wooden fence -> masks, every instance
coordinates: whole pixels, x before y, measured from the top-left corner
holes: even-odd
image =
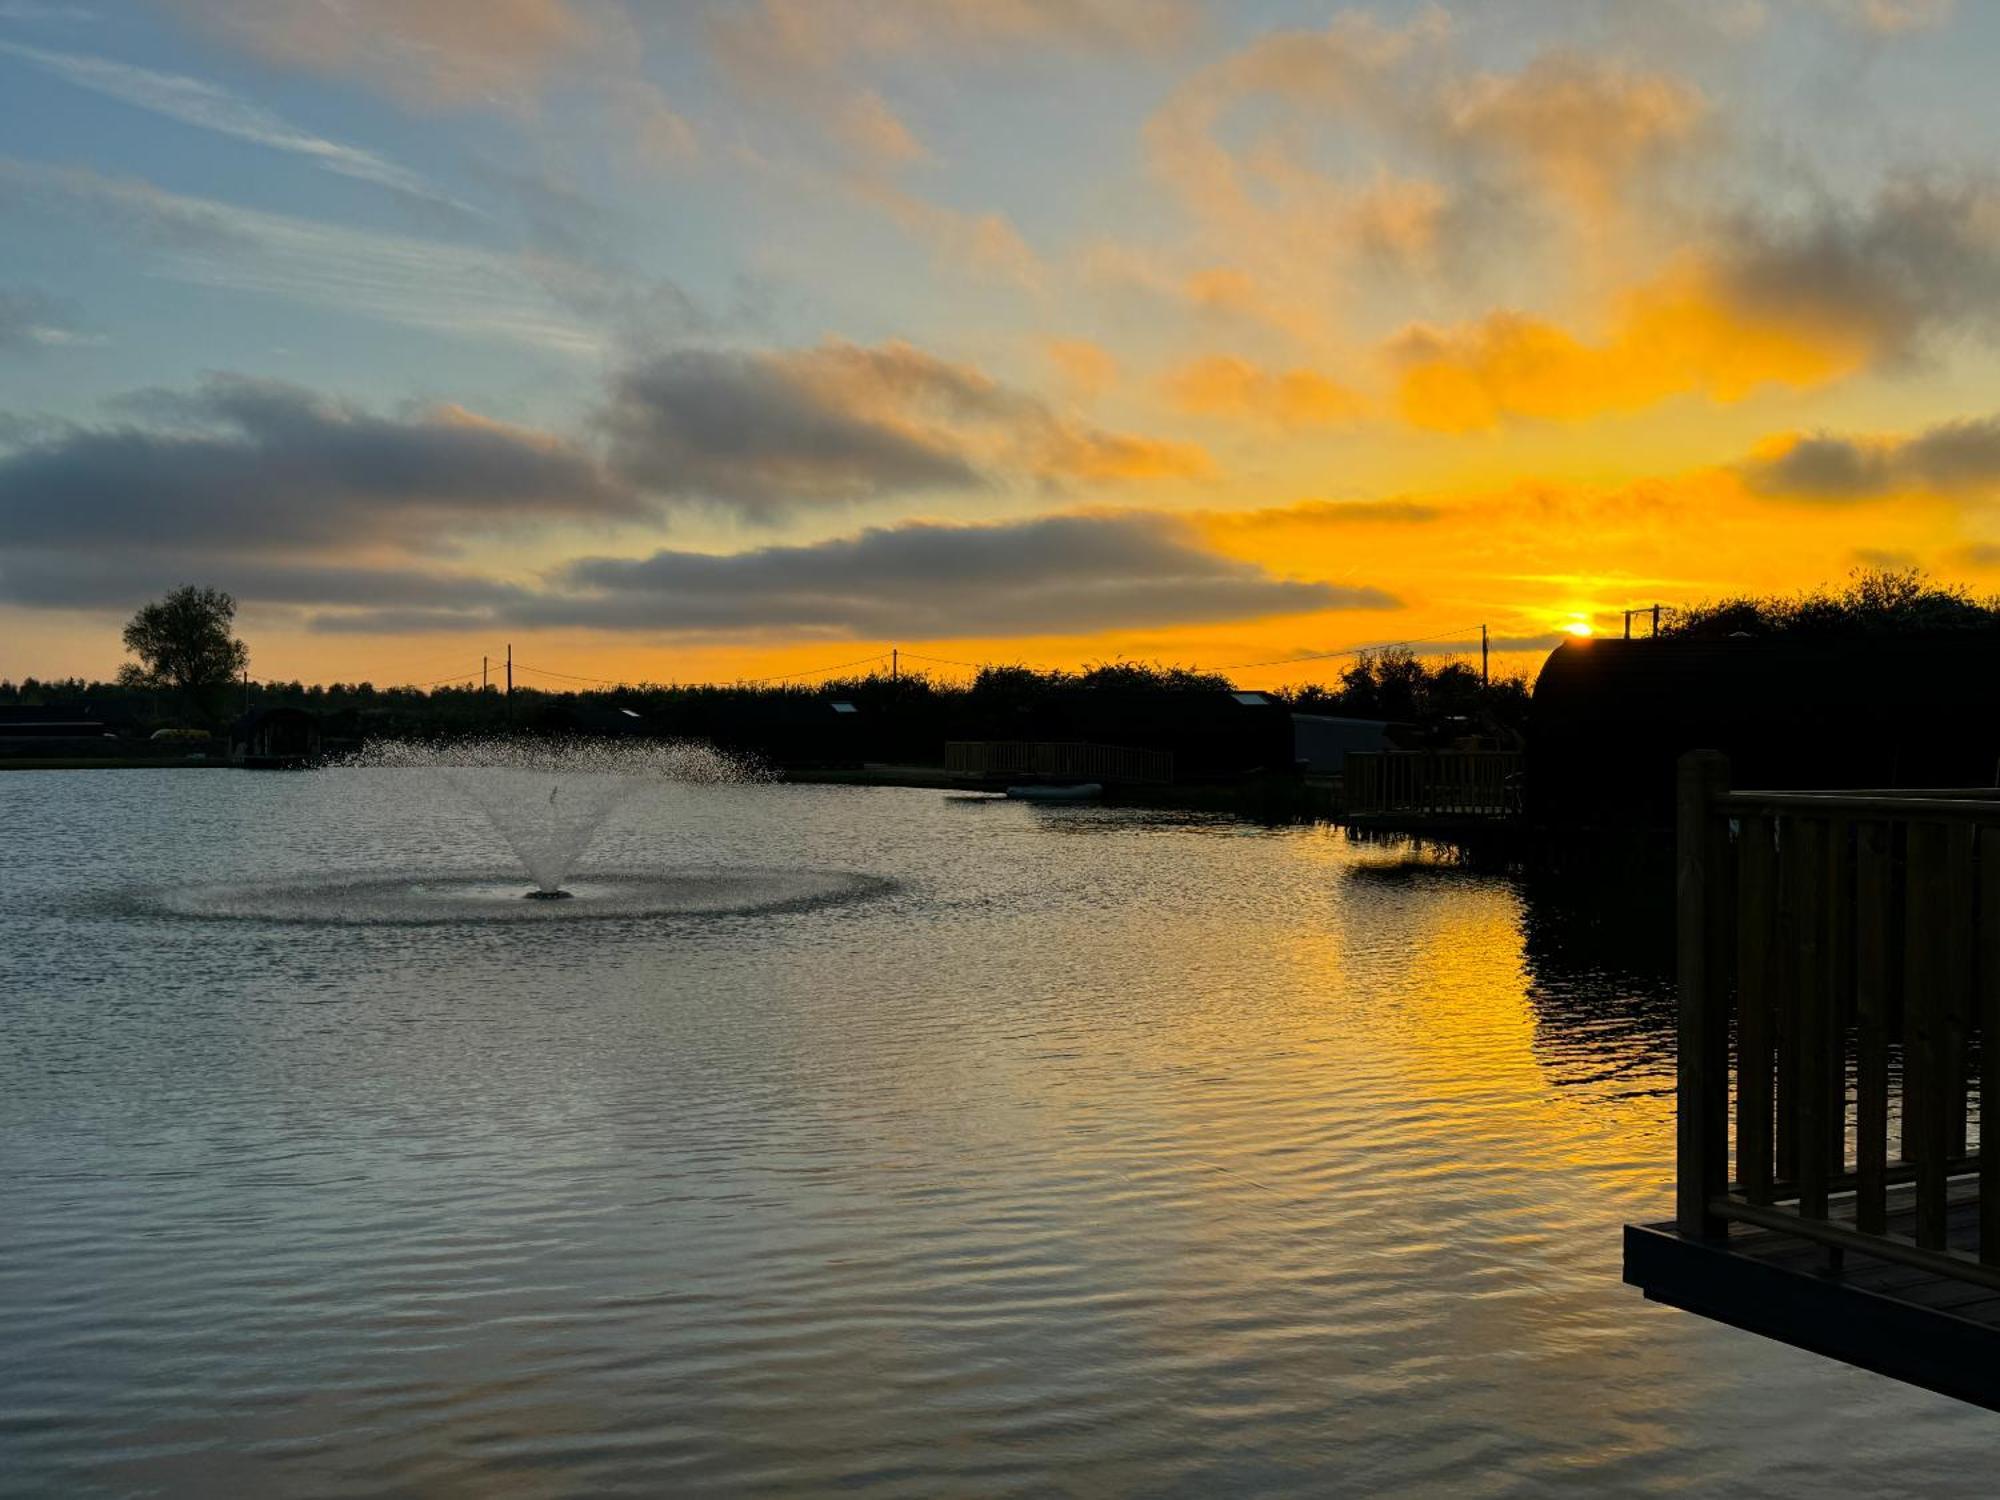
[[[1679,1017],[1677,1225],[1682,1234],[1716,1238],[1735,1220],[2000,1289],[2000,1153],[1980,1153],[1980,1102],[2000,1098],[2000,789],[1791,792],[1730,790],[1724,758],[1703,752],[1681,760],[1677,836]]]
[[[945,769],[952,774],[985,778],[1013,776],[1101,782],[1107,784],[1171,784],[1175,777],[1173,752],[1075,741],[954,741],[945,744]]]
[[[1345,812],[1358,815],[1399,813],[1472,817],[1504,817],[1519,813],[1522,757],[1516,752],[1482,751],[1387,751],[1349,753],[1344,764],[1342,801]]]

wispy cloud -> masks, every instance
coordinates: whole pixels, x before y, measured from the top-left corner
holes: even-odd
[[[0,0],[0,22],[25,23],[75,23],[95,21],[98,17],[94,11],[76,5],[38,3],[38,0]]]
[[[101,343],[101,337],[80,332],[74,328],[66,311],[51,299],[33,291],[11,291],[0,288],[0,353],[41,348]]]
[[[141,180],[110,178],[82,168],[54,168],[0,157],[0,206],[80,213],[142,242],[155,253],[150,270],[185,283],[262,293],[446,334],[521,344],[576,356],[600,357],[611,343],[603,329],[572,317],[550,289],[542,267],[510,254],[437,240],[359,230],[165,191]]]
[[[0,39],[0,52],[39,68],[74,85],[183,124],[309,159],[328,171],[471,212],[470,207],[436,190],[420,175],[367,150],[298,129],[270,111],[205,81],[84,54],[61,52]]]

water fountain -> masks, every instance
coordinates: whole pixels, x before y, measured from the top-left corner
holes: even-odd
[[[770,780],[769,772],[706,744],[690,742],[494,738],[447,741],[378,741],[315,774],[330,781],[354,777],[357,792],[379,773],[403,773],[437,786],[453,801],[481,815],[516,859],[525,881],[498,871],[448,869],[337,874],[306,880],[206,885],[157,893],[149,903],[181,916],[292,922],[404,925],[470,921],[725,916],[823,906],[888,888],[888,882],[854,872],[800,868],[707,867],[580,871],[585,857],[606,819],[627,802],[670,787],[725,787]],[[356,795],[357,811],[385,805],[380,798]]]
[[[562,882],[586,852],[605,818],[622,803],[647,789],[667,784],[716,785],[756,781],[765,775],[755,765],[699,742],[489,738],[439,742],[381,741],[336,763],[336,769],[438,770],[457,795],[479,810],[519,860],[535,887],[523,893],[527,899],[550,901],[572,898]]]

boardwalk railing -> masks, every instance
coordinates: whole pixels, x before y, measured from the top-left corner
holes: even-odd
[[[1681,761],[1677,837],[1679,1020],[1677,1225],[1683,1235],[1716,1238],[1737,1221],[1951,1276],[2000,1289],[2000,1152],[1981,1153],[1980,1104],[2000,1098],[2000,789],[1822,792],[1731,791],[1724,758],[1701,752]]]
[[[1115,746],[1079,741],[953,741],[945,744],[945,769],[950,773],[972,777],[1034,776],[1118,784],[1172,784],[1174,777],[1174,757],[1171,751]]]
[[[1342,799],[1345,812],[1358,815],[1399,813],[1472,817],[1506,817],[1520,812],[1520,778],[1522,757],[1516,752],[1484,751],[1385,751],[1350,753],[1344,761]]]

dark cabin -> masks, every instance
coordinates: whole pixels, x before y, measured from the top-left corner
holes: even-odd
[[[1820,639],[1738,637],[1722,640],[1590,640],[1565,643],[1552,652],[1534,687],[1526,765],[1526,809],[1533,822],[1557,828],[1671,828],[1677,758],[1688,749],[1714,749],[1728,755],[1737,787],[1794,789],[1993,786],[2000,766],[2000,633],[1968,632]]]
[[[1348,754],[1378,752],[1414,747],[1417,735],[1413,727],[1387,721],[1316,714],[1294,713],[1291,717],[1294,740],[1294,763],[1303,773],[1314,776],[1343,774]]]
[[[727,751],[752,757],[781,768],[859,768],[869,757],[870,716],[857,703],[840,696],[784,693],[770,694],[719,695],[676,705],[659,731],[673,737],[706,740]]]
[[[533,727],[542,733],[607,738],[624,738],[653,732],[647,716],[631,708],[586,702],[557,702],[546,704],[535,715]]]
[[[1258,692],[1093,685],[1055,688],[1003,713],[975,716],[954,732],[953,739],[994,742],[1073,742],[1171,753],[1175,782],[1227,781],[1262,772],[1291,772],[1296,755],[1292,716],[1282,703]]]
[[[231,728],[231,762],[246,769],[278,769],[302,767],[318,757],[323,744],[318,718],[306,710],[290,707],[271,707],[252,711],[240,717]]]
[[[83,705],[0,705],[0,740],[99,739],[113,732],[107,721]]]

